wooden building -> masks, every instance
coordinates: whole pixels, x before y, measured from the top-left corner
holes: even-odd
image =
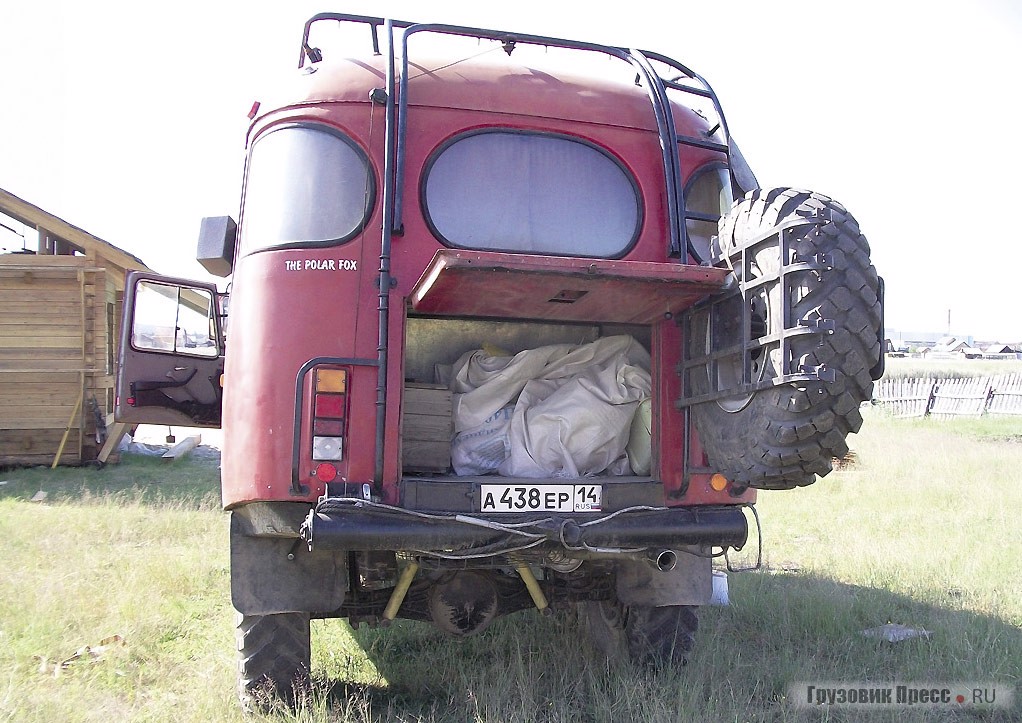
[[[126,270],[147,268],[140,259],[5,191],[0,188],[0,222],[15,232],[13,224],[6,223],[4,217],[27,227],[25,250],[0,255],[0,465],[81,464],[96,459],[112,419],[114,404],[114,375],[120,335],[121,304]],[[38,245],[34,250],[27,236],[38,232]]]

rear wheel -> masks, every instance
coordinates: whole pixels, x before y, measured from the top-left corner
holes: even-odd
[[[236,630],[238,654],[238,692],[243,708],[266,708],[276,701],[292,704],[307,682],[311,658],[310,616],[306,613],[285,613],[259,616],[238,615]]]
[[[687,664],[687,656],[694,644],[698,623],[695,606],[626,606],[617,601],[608,601],[590,601],[585,603],[585,613],[591,636],[595,645],[611,660],[625,658],[636,664],[658,667],[680,666]]]
[[[753,190],[721,221],[719,239],[722,255],[734,258],[744,248],[750,257],[748,282],[778,272],[781,247],[756,245],[757,239],[789,221],[830,216],[828,222],[796,227],[790,245],[797,260],[830,257],[831,268],[801,275],[796,282],[754,285],[744,300],[736,295],[712,322],[709,313],[698,314],[688,341],[693,357],[715,350],[741,344],[742,303],[748,306],[752,339],[778,333],[788,324],[811,324],[821,318],[835,322],[832,334],[796,336],[790,340],[791,360],[809,367],[823,366],[835,373],[836,380],[789,383],[698,404],[692,408],[693,421],[711,465],[738,486],[782,490],[808,484],[831,471],[832,459],[847,454],[846,435],[861,428],[860,403],[870,399],[874,372],[881,357],[880,335],[882,320],[879,279],[869,257],[869,247],[854,218],[839,203],[819,194],[791,189]],[[709,369],[692,371],[692,389],[696,395],[732,388],[743,380],[742,354],[720,359],[714,376]],[[748,362],[752,383],[763,382],[783,373],[778,343],[754,350]],[[784,305],[790,310],[790,320],[782,318]]]

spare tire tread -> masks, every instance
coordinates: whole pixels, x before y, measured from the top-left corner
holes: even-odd
[[[881,354],[878,332],[881,316],[878,275],[869,258],[869,246],[856,221],[840,203],[820,194],[794,189],[753,190],[719,223],[720,243],[726,254],[795,216],[809,217],[829,211],[830,223],[806,226],[794,240],[794,249],[803,257],[826,252],[833,260],[833,267],[821,274],[821,282],[809,285],[792,305],[795,318],[816,316],[836,321],[835,333],[818,337],[802,337],[791,342],[796,358],[811,366],[825,365],[837,373],[836,381],[787,384],[761,390],[739,411],[726,412],[713,400],[692,407],[694,423],[711,465],[737,485],[767,489],[788,489],[809,484],[831,471],[833,459],[847,455],[846,435],[858,431],[863,423],[858,404],[871,398],[873,370]],[[709,388],[709,377],[695,372],[692,376],[696,394],[710,390],[696,386],[697,380]]]

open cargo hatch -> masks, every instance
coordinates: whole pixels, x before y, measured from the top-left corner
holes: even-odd
[[[421,314],[501,318],[519,318],[610,323],[651,324],[669,314],[677,314],[722,286],[728,273],[728,269],[700,266],[615,260],[571,258],[443,249],[438,251],[412,290],[410,297],[411,310]]]

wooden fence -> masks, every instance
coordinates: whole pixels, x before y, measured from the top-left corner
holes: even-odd
[[[1022,373],[981,377],[952,379],[926,378],[883,379],[874,385],[873,402],[889,410],[896,417],[921,417],[929,415],[945,418],[956,416],[978,416],[987,414],[1022,415]]]

